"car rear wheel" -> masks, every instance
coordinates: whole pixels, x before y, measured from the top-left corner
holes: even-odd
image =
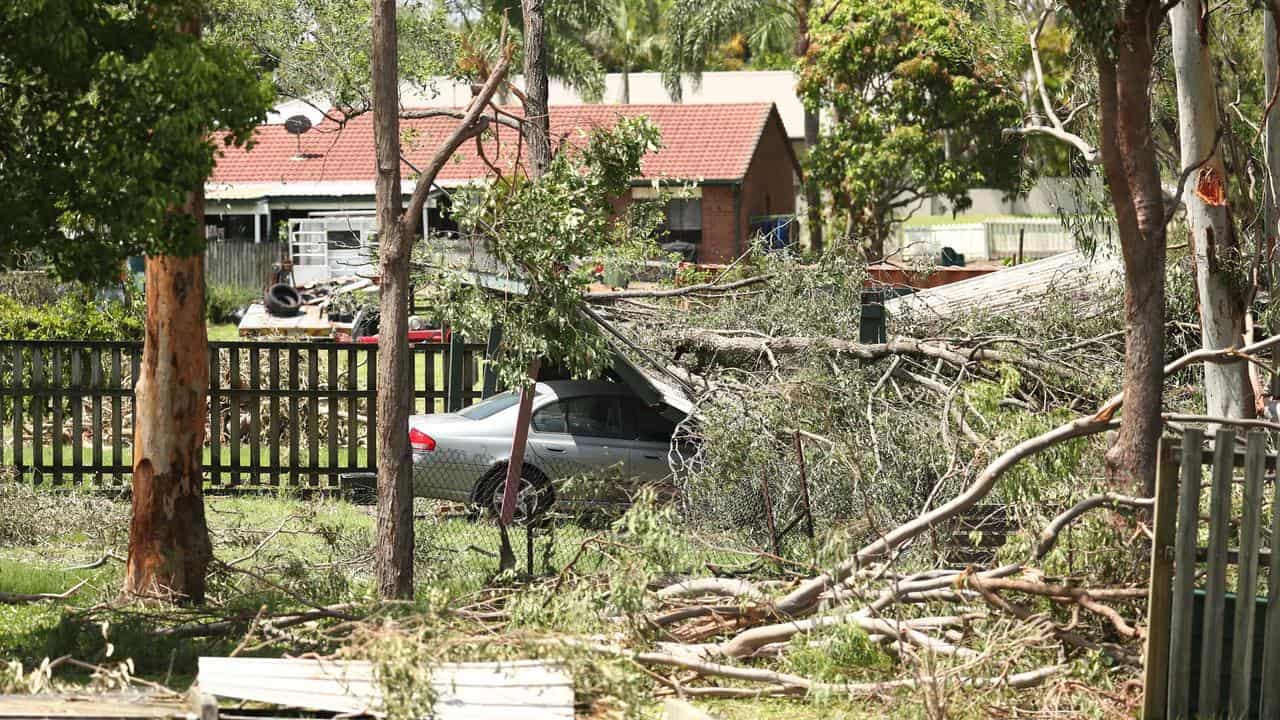
[[[550,509],[554,502],[554,492],[550,482],[543,474],[534,468],[525,466],[521,476],[513,519],[516,524],[524,525],[542,519]],[[482,512],[496,518],[500,513],[505,490],[506,466],[500,466],[489,472],[478,484],[475,493],[476,503]]]

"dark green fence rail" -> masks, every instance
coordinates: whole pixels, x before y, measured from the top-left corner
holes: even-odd
[[[253,487],[338,488],[343,476],[374,473],[377,376],[377,346],[363,344],[235,341],[210,343],[209,409],[203,461],[207,485],[216,488]],[[0,469],[9,468],[33,483],[117,486],[129,484],[131,475],[135,385],[142,356],[141,343],[0,341]],[[494,378],[482,368],[486,345],[452,342],[412,346],[413,413],[429,413],[460,409],[495,391]]]

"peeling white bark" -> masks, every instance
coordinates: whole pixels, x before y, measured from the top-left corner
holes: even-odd
[[[1183,167],[1202,166],[1188,175],[1183,194],[1195,263],[1203,348],[1214,350],[1239,346],[1243,343],[1244,321],[1243,293],[1232,280],[1230,268],[1237,263],[1237,243],[1225,199],[1225,168],[1216,142],[1219,120],[1212,63],[1208,45],[1209,34],[1203,24],[1204,0],[1182,0],[1170,11],[1178,105],[1180,148]],[[1247,369],[1243,364],[1204,365],[1206,410],[1209,415],[1233,418],[1253,417],[1254,407]]]

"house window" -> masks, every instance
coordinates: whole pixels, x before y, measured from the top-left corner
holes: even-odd
[[[663,242],[684,242],[698,244],[702,239],[702,206],[700,197],[691,198],[675,199],[669,201],[666,210],[666,236]]]

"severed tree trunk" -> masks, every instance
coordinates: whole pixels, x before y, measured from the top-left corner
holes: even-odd
[[[535,180],[544,174],[551,161],[551,150],[549,141],[548,78],[543,0],[522,0],[524,19],[524,77],[526,85],[525,113],[526,117],[525,134],[530,154],[529,171],[531,179]],[[506,529],[512,519],[521,477],[531,415],[531,407],[539,363],[536,357],[531,363],[526,384],[521,388],[515,429],[504,482],[504,494],[498,520],[501,537],[500,568],[505,571],[515,567],[515,559]]]
[[[412,599],[414,590],[412,493],[411,458],[407,435],[411,393],[408,339],[408,290],[411,237],[401,223],[402,202],[400,168],[399,107],[398,94],[396,0],[373,0],[373,110],[377,166],[376,195],[379,241],[380,318],[377,363],[377,495],[376,570],[379,596],[385,599]]]
[[[1200,169],[1190,173],[1183,197],[1186,208],[1198,293],[1203,348],[1217,350],[1241,345],[1244,331],[1245,301],[1242,282],[1235,281],[1231,268],[1239,266],[1240,248],[1226,202],[1225,168],[1217,140],[1219,121],[1214,74],[1208,45],[1209,39],[1208,18],[1203,0],[1181,0],[1170,12],[1177,92],[1181,163],[1188,168],[1202,162]],[[1208,416],[1241,418],[1254,416],[1254,403],[1246,363],[1204,364],[1205,398]]]
[[[1264,154],[1266,169],[1264,180],[1264,247],[1274,248],[1280,233],[1280,114],[1273,105],[1264,121]],[[1269,100],[1276,96],[1280,64],[1280,7],[1275,0],[1266,0],[1263,12],[1263,66],[1265,78],[1265,98]],[[1273,299],[1280,290],[1280,256],[1274,253],[1271,268],[1271,291]],[[1273,351],[1273,367],[1280,367],[1280,351]],[[1273,375],[1271,381],[1271,395],[1277,395],[1277,377]],[[1280,331],[1280,327],[1274,325],[1270,330],[1274,334]]]
[[[201,461],[207,406],[209,367],[205,319],[203,255],[186,257],[152,256],[146,259],[146,321],[143,354],[135,391],[135,425],[132,506],[124,589],[125,593],[200,604],[204,601],[206,568],[212,556],[203,503]],[[192,192],[185,211],[196,217],[198,227],[203,227],[203,193]]]
[[[1159,0],[1127,0],[1109,46],[1101,43],[1096,52],[1099,75],[1100,145],[1103,166],[1116,216],[1125,271],[1125,401],[1118,441],[1108,453],[1108,466],[1115,480],[1150,495],[1154,491],[1157,444],[1162,425],[1160,418],[1164,345],[1164,326],[1166,235],[1165,211],[1151,126],[1150,90],[1156,32],[1162,17]],[[1096,10],[1092,0],[1071,0],[1073,12],[1086,17]]]
[[[202,253],[186,257],[159,255],[146,258],[146,316],[143,355],[135,385],[132,508],[124,583],[124,593],[199,604],[204,602],[206,569],[213,555],[203,506],[201,461],[207,406],[209,365],[205,311],[204,262]],[[203,230],[203,187],[190,191],[180,212],[189,215],[197,232]],[[199,36],[201,28],[198,16],[183,24],[182,31]]]

